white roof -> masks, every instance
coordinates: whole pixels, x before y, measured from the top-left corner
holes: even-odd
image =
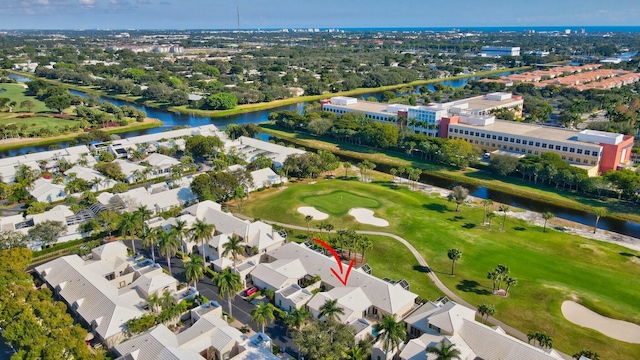
[[[136,171],[142,172],[146,169],[144,166],[138,165],[126,160],[119,159],[115,159],[112,163],[116,163],[120,165],[122,173],[127,177],[131,175]]]
[[[362,289],[371,303],[371,304],[388,313],[395,314],[408,305],[412,305],[416,299],[417,295],[406,290],[400,286],[389,283],[373,276],[357,270],[353,270],[348,280],[347,287],[358,287]],[[330,269],[337,266],[333,257],[329,258],[306,247],[295,243],[288,243],[268,253],[272,257],[279,260],[288,259],[299,259],[305,269],[307,274],[312,275],[320,275],[323,281],[334,287],[342,288],[344,286],[333,274]]]
[[[260,170],[252,171],[251,173],[253,181],[253,188],[258,189],[269,185],[278,184],[282,182],[282,178],[277,174],[270,168],[265,168]]]
[[[473,320],[475,317],[475,310],[467,308],[452,301],[449,301],[443,304],[431,302],[424,304],[404,319],[406,323],[424,332],[430,332],[429,323],[449,333],[452,333],[461,326],[463,318]]]
[[[25,164],[33,168],[33,163],[37,167],[37,162],[41,160],[49,162],[54,162],[63,159],[71,163],[75,163],[85,154],[86,158],[89,163],[95,163],[95,159],[90,156],[90,149],[86,146],[82,145],[80,146],[70,147],[62,149],[33,153],[0,159],[0,172],[3,176],[6,183],[9,179],[13,182],[13,175],[18,166]]]
[[[65,205],[57,205],[50,210],[40,214],[29,215],[25,218],[29,219],[29,218],[33,219],[35,225],[36,224],[41,223],[48,220],[60,222],[67,226],[66,217],[74,215],[70,208]]]
[[[153,153],[143,160],[152,166],[161,168],[165,168],[180,164],[180,161],[176,160],[175,158],[164,155],[157,153]]]
[[[126,355],[131,355],[125,359],[146,360],[166,359],[175,360],[198,360],[205,359],[196,352],[186,349],[180,349],[176,335],[165,326],[161,324],[149,331],[115,346],[113,350],[124,359]]]
[[[261,155],[271,159],[278,165],[283,164],[287,157],[294,154],[304,154],[306,151],[294,148],[291,148],[243,136],[241,136],[235,141],[230,141],[225,144],[225,148],[235,148],[237,153],[245,157],[246,161],[249,162]]]
[[[306,269],[298,259],[284,259],[282,260],[277,260],[271,263],[264,263],[258,264],[256,268],[251,272],[252,276],[259,279],[277,289],[281,289],[289,279],[299,279],[303,277],[307,274]]]
[[[243,337],[242,333],[238,330],[230,326],[226,321],[215,315],[208,313],[203,315],[196,323],[186,330],[178,334],[176,337],[181,348],[188,349],[198,352],[205,350],[211,346],[218,350],[222,350],[232,343],[238,342],[242,341]]]
[[[176,206],[183,206],[187,203],[195,201],[196,197],[189,187],[179,187],[177,188],[168,190],[155,188],[150,189],[152,192],[144,188],[135,188],[124,193],[115,195],[121,199],[127,206],[129,211],[133,211],[140,206],[144,205],[151,210],[159,211]]]
[[[343,309],[344,314],[338,315],[339,321],[343,323],[361,317],[364,311],[368,309],[372,304],[368,297],[362,289],[358,287],[337,287],[327,292],[321,292],[315,295],[307,304],[308,308],[320,311],[320,307],[330,300],[338,300],[336,304]]]
[[[48,202],[51,200],[55,201],[59,198],[64,197],[65,191],[64,185],[54,184],[49,180],[39,178],[34,181],[33,188],[28,192],[39,201],[44,202]]]
[[[90,182],[96,179],[102,181],[106,178],[101,173],[94,169],[77,165],[75,165],[64,173],[67,177],[72,173],[76,173],[76,177],[84,180]]]
[[[36,267],[36,271],[44,278],[47,283],[55,289],[59,288],[59,294],[70,306],[77,308],[77,312],[86,322],[95,326],[95,331],[103,340],[122,332],[125,328],[128,320],[141,316],[145,313],[142,309],[145,300],[140,297],[136,291],[121,292],[102,275],[89,270],[86,266],[89,262],[85,262],[75,254],[56,259],[43,265]]]

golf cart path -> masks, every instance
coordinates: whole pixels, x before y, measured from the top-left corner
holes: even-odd
[[[430,268],[427,262],[413,245],[403,238],[397,235],[390,233],[377,231],[357,230],[356,233],[364,235],[372,235],[389,237],[401,243],[410,250],[413,255],[420,265],[426,270],[426,274],[440,291],[441,291],[450,299],[469,308],[476,309],[476,307],[467,302],[451,291],[445,286]],[[511,335],[525,342],[529,342],[526,334],[500,321],[493,317],[489,317],[488,321],[495,325],[499,326],[505,331]],[[306,227],[266,220],[261,220],[267,223],[297,230],[308,231]],[[251,218],[237,213],[233,216],[244,219],[250,220]],[[571,359],[571,357],[557,350],[556,350],[564,359]]]

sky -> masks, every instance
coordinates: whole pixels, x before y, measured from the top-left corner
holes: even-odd
[[[0,29],[237,29],[237,7],[240,14],[240,27],[244,29],[301,28],[413,27],[457,27],[554,26],[640,26],[640,1],[636,0],[401,0],[186,0],[0,0]]]

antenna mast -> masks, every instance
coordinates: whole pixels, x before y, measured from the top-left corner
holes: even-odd
[[[240,28],[240,21],[239,10],[239,6],[237,6],[237,25],[239,31]]]

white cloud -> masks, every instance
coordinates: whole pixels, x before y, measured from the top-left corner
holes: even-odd
[[[79,4],[88,7],[93,7],[95,4],[95,0],[79,0]]]
[[[38,0],[38,2],[37,0],[38,4],[43,5],[49,5],[49,0]]]

